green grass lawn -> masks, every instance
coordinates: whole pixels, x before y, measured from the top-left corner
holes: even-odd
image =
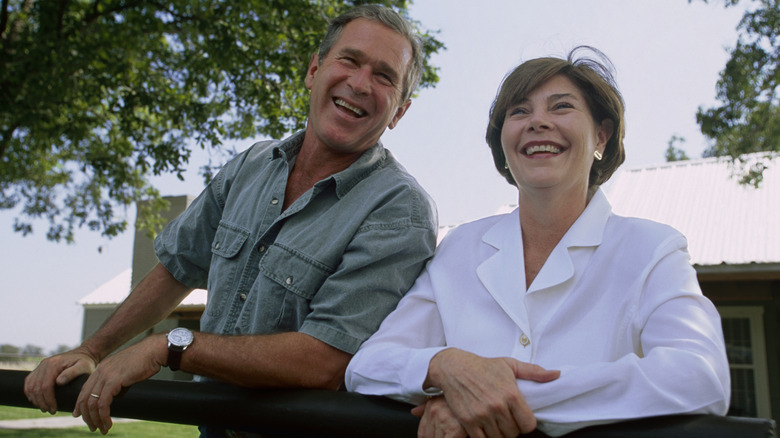
[[[108,437],[157,437],[190,438],[198,437],[199,433],[196,426],[143,421],[125,423],[116,423],[109,432]],[[102,435],[90,432],[86,425],[82,426],[62,429],[28,429],[24,430],[8,429],[0,429],[0,437],[39,438],[55,437],[60,438],[83,437],[87,436],[94,437]],[[35,409],[0,406],[0,420],[48,418],[52,416]],[[65,412],[61,412],[56,416],[69,416],[72,414]]]
[[[0,420],[32,419],[52,417],[49,413],[44,413],[37,409],[6,406],[0,406]],[[69,416],[72,414],[68,412],[58,412],[56,416]]]

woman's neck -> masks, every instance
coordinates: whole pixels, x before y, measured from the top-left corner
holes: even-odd
[[[587,191],[580,193],[557,193],[550,191],[528,191],[520,190],[518,203],[524,255],[526,278],[526,289],[528,289],[546,261],[552,251],[584,210],[588,201]]]

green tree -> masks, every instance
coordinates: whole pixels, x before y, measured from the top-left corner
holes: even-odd
[[[677,144],[681,144],[685,142],[685,138],[675,135],[674,134],[668,143],[667,149],[665,153],[665,158],[667,162],[681,161],[690,159],[687,154],[683,149],[676,147]]]
[[[329,18],[362,1],[312,0],[236,0],[218,2],[191,0],[2,0],[0,14],[0,209],[18,209],[14,229],[24,234],[32,232],[34,219],[48,221],[48,239],[72,241],[75,228],[86,227],[111,238],[126,229],[128,224],[122,210],[140,200],[149,200],[139,214],[138,224],[153,231],[162,221],[155,212],[166,205],[148,181],[150,176],[170,172],[181,178],[193,145],[218,153],[203,171],[208,179],[211,165],[221,165],[222,141],[265,136],[278,137],[304,126],[309,96],[303,81],[308,63],[324,33]],[[442,43],[416,23],[423,39],[426,58],[444,48]],[[438,81],[437,69],[427,62],[421,86],[432,86]],[[409,0],[382,0],[406,16]]]
[[[778,38],[780,31],[780,0],[755,0],[750,4],[756,6],[744,14],[738,26],[739,36],[735,46],[730,52],[731,56],[720,76],[717,86],[717,98],[720,102],[719,106],[708,108],[700,107],[697,113],[697,120],[704,135],[711,139],[711,143],[704,153],[704,157],[729,156],[736,160],[745,154],[762,151],[771,152],[766,157],[774,157],[780,149],[780,96],[777,91],[780,80],[780,42]],[[743,167],[742,181],[756,185],[760,184],[762,171],[766,165],[765,161],[758,161]],[[724,0],[726,7],[735,6],[740,0]]]
[[[20,350],[20,348],[16,346],[9,344],[4,344],[0,345],[0,353],[8,355],[14,355],[19,354]]]
[[[56,349],[50,351],[49,354],[51,356],[66,352],[75,348],[74,346],[71,346],[63,344],[59,344]]]
[[[42,356],[43,354],[43,348],[35,345],[28,344],[23,347],[23,348],[21,352],[22,355],[27,356]]]

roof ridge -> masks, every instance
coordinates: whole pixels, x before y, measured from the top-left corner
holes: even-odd
[[[700,158],[683,160],[666,162],[648,165],[642,165],[624,168],[623,170],[627,172],[634,172],[646,170],[651,170],[675,167],[682,167],[700,165],[727,163],[733,163],[736,159],[730,156],[719,156],[715,157],[704,157]],[[780,158],[780,152],[772,151],[761,151],[742,155],[737,159],[743,163],[766,158],[772,160]]]

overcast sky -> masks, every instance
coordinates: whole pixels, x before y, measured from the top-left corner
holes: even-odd
[[[727,10],[720,1],[654,0],[417,0],[411,9],[411,15],[429,29],[440,29],[438,37],[448,48],[432,60],[440,69],[441,81],[435,89],[423,89],[395,130],[387,132],[382,140],[438,203],[440,225],[453,225],[492,214],[501,206],[516,202],[516,191],[496,174],[484,136],[488,110],[502,78],[521,61],[542,56],[565,56],[571,48],[583,44],[594,46],[608,55],[616,68],[616,78],[626,104],[626,168],[662,163],[669,140],[674,135],[687,139],[683,146],[691,157],[698,157],[707,145],[695,122],[696,108],[715,104],[715,84],[737,37],[736,26],[750,0]],[[88,232],[78,232],[76,245],[55,244],[45,240],[45,224],[39,224],[35,235],[24,238],[12,231],[13,212],[1,212],[0,223],[3,250],[0,254],[4,285],[0,301],[0,344],[37,345],[49,351],[61,344],[76,345],[80,340],[83,312],[76,301],[126,269],[131,265],[132,231],[110,241]],[[184,184],[170,177],[155,180],[164,195],[197,194],[202,188],[202,179],[196,172],[204,157],[197,155]],[[240,151],[252,144],[250,140],[228,144]],[[127,211],[131,224],[136,212]]]

